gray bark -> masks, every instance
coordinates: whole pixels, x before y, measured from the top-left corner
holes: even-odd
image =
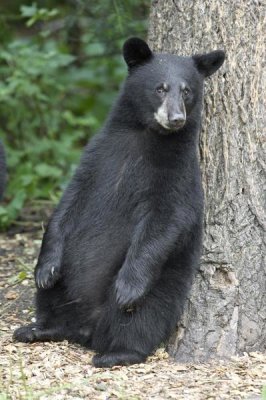
[[[265,74],[263,80],[263,62],[265,55],[265,20],[263,16],[263,2],[254,0],[193,0],[160,0],[153,1],[150,18],[149,43],[154,50],[185,55],[207,52],[216,49],[225,49],[227,56],[226,62],[216,75],[205,82],[205,98],[200,148],[203,184],[205,192],[205,233],[203,254],[200,271],[195,280],[187,307],[176,334],[171,340],[169,346],[170,353],[179,361],[205,360],[210,358],[223,357],[259,350],[265,350],[266,338],[266,278],[265,255],[266,219],[265,210],[265,137],[262,132],[265,125]]]

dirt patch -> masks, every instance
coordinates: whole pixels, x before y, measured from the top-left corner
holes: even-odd
[[[131,400],[154,399],[202,400],[209,399],[242,399],[257,400],[262,398],[263,384],[266,385],[266,355],[258,353],[246,354],[242,357],[235,357],[228,361],[196,364],[179,364],[174,362],[163,349],[159,349],[154,356],[150,357],[147,363],[128,367],[118,367],[102,370],[92,367],[91,360],[93,353],[83,348],[65,342],[59,343],[37,343],[30,345],[12,342],[12,333],[15,328],[31,320],[34,316],[33,298],[34,292],[33,270],[38,252],[42,234],[38,232],[0,236],[0,312],[1,316],[0,327],[0,400],[15,399],[39,399],[74,400],[81,399],[106,400],[118,399]],[[266,400],[266,388],[263,396]]]

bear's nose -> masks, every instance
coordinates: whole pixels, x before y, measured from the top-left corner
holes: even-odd
[[[168,119],[171,126],[179,128],[180,127],[184,126],[186,120],[184,114],[179,113],[175,113],[171,115],[169,115]]]

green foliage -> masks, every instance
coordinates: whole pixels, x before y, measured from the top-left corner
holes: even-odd
[[[0,134],[7,151],[9,179],[4,206],[0,206],[0,228],[5,228],[17,218],[26,202],[33,202],[39,199],[46,199],[56,202],[74,170],[80,156],[81,148],[100,127],[126,73],[126,68],[120,55],[122,42],[129,36],[146,34],[146,15],[148,4],[147,0],[111,1],[100,1],[92,5],[84,0],[70,2],[58,8],[58,2],[49,1],[50,8],[38,7],[36,3],[22,5],[16,0],[17,7],[21,12],[19,21],[2,14],[1,19],[12,29],[13,35],[0,34],[3,45],[0,50]]]
[[[38,21],[46,21],[57,15],[58,15],[58,10],[56,9],[49,10],[45,8],[40,8],[39,10],[35,2],[30,6],[21,6],[21,14],[23,17],[27,17],[29,18],[26,24],[29,28],[30,27],[35,23]]]

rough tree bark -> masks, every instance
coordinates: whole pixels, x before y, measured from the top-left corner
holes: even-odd
[[[255,0],[192,0],[153,0],[150,19],[149,41],[152,48],[157,51],[188,55],[210,51],[216,49],[226,49],[227,59],[219,73],[206,82],[203,121],[200,148],[203,184],[205,191],[205,235],[202,261],[200,272],[196,278],[184,316],[175,336],[171,340],[169,346],[170,353],[180,361],[204,360],[209,358],[224,357],[257,350],[264,351],[266,342],[266,289],[265,244],[266,223],[265,206],[265,137],[262,132],[265,125],[265,78],[263,82],[263,58],[265,54],[265,21],[263,17],[263,2]]]

